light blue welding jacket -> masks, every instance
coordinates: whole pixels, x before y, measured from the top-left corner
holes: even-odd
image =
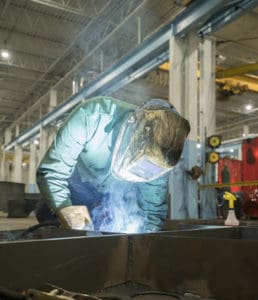
[[[118,231],[125,226],[125,222],[132,224],[137,223],[141,231],[155,231],[161,229],[167,213],[168,174],[148,183],[139,183],[120,181],[111,175],[111,166],[112,154],[116,138],[123,123],[131,113],[138,109],[138,106],[119,100],[108,97],[97,97],[85,101],[74,110],[58,131],[54,140],[37,169],[37,181],[40,191],[50,210],[54,213],[61,208],[72,205],[86,205],[89,209],[93,222],[98,225],[98,229]],[[120,223],[115,225],[112,223]]]

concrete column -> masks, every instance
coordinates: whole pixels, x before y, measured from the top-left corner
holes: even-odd
[[[215,133],[215,125],[216,119],[215,107],[216,103],[215,86],[215,39],[205,37],[201,44],[200,53],[200,135],[202,147],[202,165],[205,166],[205,173],[202,177],[202,183],[215,183],[215,166],[209,163],[205,164],[205,146],[206,138],[211,135]],[[201,211],[201,217],[205,219],[211,219],[216,217],[216,191],[213,187],[209,189],[201,190],[201,201],[200,205]]]
[[[79,89],[79,85],[77,80],[73,80],[72,83],[72,93],[73,95],[77,93]]]
[[[10,129],[7,128],[5,131],[5,137],[4,141],[5,145],[9,143],[11,140],[12,133]]]
[[[28,184],[28,188],[27,186],[28,193],[35,193],[37,192],[36,179],[36,175],[37,159],[36,150],[36,146],[34,142],[33,141],[30,145],[30,151],[29,168],[29,173]]]
[[[248,125],[244,125],[243,128],[243,136],[244,138],[248,137],[249,133],[250,133],[249,130],[249,126]]]
[[[176,108],[182,116],[189,120],[191,131],[186,142],[181,160],[174,168],[171,173],[170,180],[171,206],[171,218],[175,219],[194,218],[198,218],[198,203],[197,182],[192,180],[187,174],[185,170],[190,170],[193,166],[197,164],[197,146],[196,148],[198,132],[198,82],[197,78],[198,56],[198,52],[199,40],[197,36],[191,34],[182,39],[172,36],[170,40],[170,68],[169,91],[169,100]]]
[[[18,145],[15,146],[14,157],[14,167],[12,175],[12,180],[15,182],[21,183],[22,181],[22,149],[21,145],[16,144]],[[15,134],[16,137],[19,136],[19,125],[16,125]]]
[[[50,96],[49,107],[48,111],[51,112],[57,105],[57,91],[53,89],[51,89],[50,92]]]
[[[5,181],[5,151],[2,151],[1,154],[1,172],[0,177],[1,181]]]
[[[19,127],[19,125],[16,125],[15,130],[15,136],[18,137],[20,132]]]
[[[41,161],[48,148],[48,130],[44,128],[41,128],[40,131],[40,135],[39,152],[39,161]]]
[[[16,145],[15,147],[14,158],[14,168],[12,176],[14,182],[22,183],[22,147],[20,145]]]
[[[169,56],[170,63],[170,69],[169,74],[170,72],[169,87],[169,100],[175,107],[180,114],[184,111],[184,101],[181,100],[184,98],[184,77],[183,79],[184,69],[185,49],[186,47],[184,39],[178,38],[174,36],[170,36],[170,52],[169,50],[170,58]]]

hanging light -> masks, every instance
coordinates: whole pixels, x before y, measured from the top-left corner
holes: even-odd
[[[245,107],[246,110],[249,111],[253,109],[253,105],[251,104],[247,104]]]
[[[1,53],[1,57],[5,59],[6,59],[10,58],[10,52],[6,50],[2,50]]]

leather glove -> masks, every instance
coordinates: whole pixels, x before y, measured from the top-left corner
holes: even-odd
[[[56,213],[58,220],[63,228],[69,229],[82,230],[93,230],[93,227],[91,219],[88,210],[86,206],[70,206],[59,209]]]

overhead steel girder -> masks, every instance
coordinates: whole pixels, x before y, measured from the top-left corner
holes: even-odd
[[[234,68],[227,69],[225,70],[220,70],[216,72],[216,78],[227,78],[232,76],[244,74],[257,72],[258,70],[258,63],[252,63],[254,64],[250,64]]]
[[[159,65],[168,59],[168,52],[169,46],[168,42],[171,34],[182,36],[186,34],[190,31],[194,31],[200,34],[204,34],[209,33],[219,28],[258,4],[258,0],[244,0],[240,1],[224,0],[196,0],[170,23],[165,26],[151,37],[145,41],[128,55],[115,64],[110,68],[104,72],[92,82],[87,85],[65,102],[34,124],[31,128],[27,130],[8,144],[4,146],[4,150],[9,150],[17,144],[21,144],[35,136],[40,130],[40,128],[45,127],[55,120],[59,119],[63,114],[69,111],[83,99],[99,95],[106,95],[113,92],[145,74]]]

